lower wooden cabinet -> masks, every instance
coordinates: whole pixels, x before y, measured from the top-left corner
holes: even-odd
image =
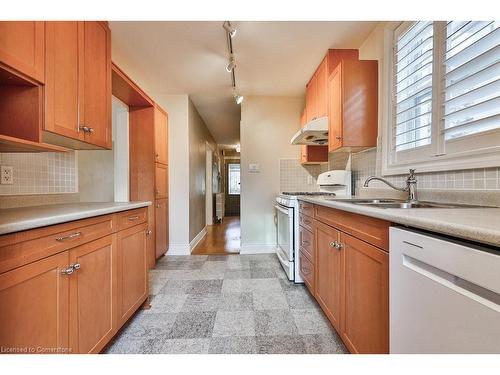
[[[351,352],[358,353],[389,353],[389,254],[374,246],[342,232],[341,239],[343,246],[345,269],[343,278],[345,284],[343,301],[344,309],[344,316],[342,322],[341,335],[344,342]]]
[[[301,248],[299,255],[301,274],[307,286],[342,339],[350,352],[380,354],[389,353],[389,255],[386,249],[385,233],[388,229],[390,223],[360,215],[350,214],[337,210],[315,205],[311,216],[306,216],[312,212],[306,203],[301,202],[300,218],[308,217],[311,222],[307,227],[313,229],[312,240],[315,244],[312,249],[314,256],[307,256],[308,252]],[[311,234],[301,220],[300,241],[311,242]],[[313,269],[314,281],[311,281],[309,271]],[[368,239],[374,242],[369,244]]]
[[[69,251],[69,264],[77,269],[65,276],[70,280],[70,319],[69,342],[73,352],[78,353],[98,353],[113,336],[117,329],[115,308],[116,282],[116,245],[113,241],[112,234],[108,236],[77,247]]]
[[[146,239],[148,225],[145,209],[129,211],[129,215],[139,216],[137,224],[120,230],[122,213],[57,225],[10,235],[0,236],[0,249],[6,262],[14,265],[0,275],[0,347],[15,353],[99,353],[131,315],[147,300],[148,292]],[[52,239],[65,246],[55,255],[50,255],[55,246],[41,246],[48,241],[38,243],[36,259],[31,259],[21,252],[25,248],[32,249],[33,240],[38,237]],[[90,219],[109,224],[97,239],[86,232]],[[71,225],[71,231],[66,231]]]
[[[164,199],[157,199],[155,205],[155,220],[156,246],[155,255],[156,259],[162,256],[166,253],[168,245],[168,199],[166,198]]]
[[[118,322],[120,326],[125,323],[128,319],[139,307],[147,297],[148,293],[147,263],[146,244],[146,238],[147,224],[142,224],[117,233],[117,244],[118,286],[117,300]]]
[[[0,346],[11,353],[44,353],[67,349],[68,345],[69,301],[68,297],[69,287],[69,278],[59,271],[69,264],[69,256],[67,251],[1,274],[0,279]]]
[[[320,222],[315,222],[315,238],[317,251],[316,258],[316,265],[317,269],[316,276],[316,298],[328,318],[337,331],[340,331],[341,312],[342,306],[341,300],[342,282],[342,261],[343,256],[342,251],[334,246],[340,239],[340,232]]]

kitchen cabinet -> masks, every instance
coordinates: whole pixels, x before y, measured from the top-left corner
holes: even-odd
[[[63,22],[57,21],[45,22],[45,34],[46,52],[45,56],[46,74],[46,91],[45,95],[46,115],[44,125],[44,139],[48,142],[65,146],[76,149],[104,148],[109,150],[112,146],[111,131],[111,54],[110,30],[106,22],[90,21],[81,22],[73,21]]]
[[[156,195],[156,199],[165,198],[168,196],[168,167],[162,164],[156,163],[155,170],[155,183],[156,187],[155,191]]]
[[[306,87],[306,123],[307,123],[317,118],[317,82],[316,75],[314,75],[309,82]]]
[[[118,280],[117,306],[118,318],[118,323],[121,327],[140,306],[147,297],[148,289],[147,261],[146,244],[147,224],[142,224],[120,231],[117,235],[117,271],[121,276]]]
[[[344,342],[351,352],[358,353],[389,353],[389,254],[382,250],[370,244],[342,232],[341,239],[343,249],[345,269],[343,277],[344,289],[343,294],[344,316],[342,320],[341,336]]]
[[[166,112],[158,106],[155,106],[155,156],[155,162],[167,165],[168,158],[167,135],[167,131],[168,116]]]
[[[70,281],[70,290],[69,294],[70,304],[70,317],[69,342],[73,352],[78,353],[98,353],[110,340],[117,330],[116,317],[116,284],[117,280],[116,267],[116,244],[113,243],[112,236],[107,236],[74,248],[69,251],[69,264],[77,269],[66,276]],[[137,250],[144,252],[144,247],[139,246]]]
[[[59,271],[69,264],[68,252],[63,252],[14,269],[4,273],[0,274],[0,319],[1,323],[0,336],[0,346],[4,348],[11,348],[14,353],[25,350],[30,353],[40,353],[37,348],[53,349],[58,348],[68,348],[69,302],[68,296],[69,288],[69,278]]]
[[[157,229],[156,232],[156,245],[155,254],[156,260],[162,256],[166,253],[168,246],[168,198],[156,200],[155,209],[155,221]]]
[[[342,307],[341,301],[342,281],[342,273],[343,253],[340,248],[336,247],[340,240],[340,232],[317,221],[315,228],[315,237],[317,252],[316,269],[317,267],[316,278],[316,298],[321,307],[336,330],[340,332],[341,328],[340,324]]]
[[[328,79],[329,107],[329,152],[357,152],[377,145],[378,122],[378,61],[341,60]]]
[[[147,221],[146,208],[115,214],[106,215],[0,236],[0,251],[3,255],[0,259],[0,318],[2,322],[0,333],[0,346],[17,349],[28,348],[76,353],[99,353],[125,322],[148,298],[146,255],[146,241]],[[123,217],[130,219],[131,225],[124,223]]]
[[[4,64],[29,77],[41,83],[44,83],[44,22],[40,21],[0,21],[0,63]]]
[[[299,230],[300,242],[299,261],[305,260],[305,265],[300,267],[302,277],[305,279],[306,285],[348,348],[353,353],[389,353],[389,302],[388,235],[390,224],[385,221],[301,201],[299,205],[299,215],[301,226]],[[314,247],[308,249],[304,242],[314,242]],[[308,273],[314,273],[314,282],[311,282]],[[311,224],[302,225],[306,218]]]

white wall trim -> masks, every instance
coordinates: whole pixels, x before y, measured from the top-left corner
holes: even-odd
[[[192,251],[200,241],[204,238],[207,233],[207,227],[205,226],[193,239],[190,243],[189,246],[189,253],[193,252]]]
[[[240,254],[252,254],[271,253],[275,253],[276,251],[276,245],[277,244],[274,243],[270,244],[247,244],[243,245],[242,243],[241,247]]]
[[[180,244],[182,243],[176,244],[174,244],[170,243],[168,251],[166,255],[190,255],[191,253],[189,244]]]

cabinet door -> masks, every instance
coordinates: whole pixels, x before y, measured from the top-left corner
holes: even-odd
[[[31,353],[43,352],[36,349],[39,348],[43,350],[59,349],[63,352],[68,346],[68,295],[69,275],[62,275],[61,270],[69,265],[68,251],[58,254],[15,269],[0,275],[0,346],[7,348],[26,348]]]
[[[118,288],[117,301],[118,319],[120,327],[129,318],[144,301],[147,297],[148,292],[146,241],[147,224],[145,223],[117,233],[118,265]]]
[[[43,83],[44,81],[44,22],[38,21],[2,21],[0,24],[0,61],[26,75]]]
[[[168,229],[169,231],[168,222],[168,199],[157,199],[155,207],[155,221],[156,229],[155,227],[156,239],[156,257],[157,259],[167,252],[168,244]]]
[[[327,57],[322,62],[318,69],[316,73],[316,78],[317,86],[316,90],[317,92],[316,99],[317,117],[323,117],[328,116],[328,86],[328,68]]]
[[[343,255],[342,251],[335,248],[334,243],[339,241],[340,237],[340,232],[333,228],[316,221],[315,231],[316,247],[316,298],[334,327],[339,333],[341,326],[341,315],[342,263]]]
[[[155,146],[155,161],[158,163],[167,164],[168,160],[167,134],[167,126],[168,115],[160,108],[157,105],[155,108]]]
[[[344,310],[342,322],[342,339],[352,353],[388,353],[389,349],[389,272],[388,268],[389,262],[388,254],[372,245],[346,234],[341,233],[341,241],[344,245],[345,269],[344,275],[345,285],[343,300]]]
[[[307,117],[306,110],[305,107],[301,114],[300,121],[301,128],[303,128],[307,121]]]
[[[166,198],[168,195],[168,167],[164,165],[160,164],[155,164],[155,187],[156,185],[155,194],[157,199],[162,198]]]
[[[79,264],[80,268],[70,276],[70,345],[75,353],[98,353],[115,334],[117,325],[115,307],[116,281],[116,252],[111,235],[102,238],[70,250],[70,263],[74,265]]]
[[[341,147],[342,146],[343,126],[342,101],[342,77],[341,64],[339,64],[330,77],[328,81],[329,103],[329,151],[331,152]]]
[[[316,76],[313,76],[306,88],[306,117],[308,123],[317,117],[317,85]]]
[[[85,132],[85,141],[92,144],[106,148],[111,148],[111,134],[112,130],[111,119],[111,70],[110,39],[110,31],[105,22],[87,21],[84,24],[83,61],[83,97],[80,101],[80,125],[90,128],[91,132]]]
[[[74,139],[84,140],[84,133],[79,131],[78,107],[80,80],[79,73],[80,41],[83,36],[83,23],[73,21],[63,22],[45,22],[45,44],[46,48],[45,59],[46,72],[45,97],[46,119],[44,125],[45,130]]]

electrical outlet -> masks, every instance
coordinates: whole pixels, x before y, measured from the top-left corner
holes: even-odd
[[[1,178],[0,183],[3,184],[13,184],[13,167],[11,166],[1,166],[0,169],[1,169],[0,174],[1,172]]]

